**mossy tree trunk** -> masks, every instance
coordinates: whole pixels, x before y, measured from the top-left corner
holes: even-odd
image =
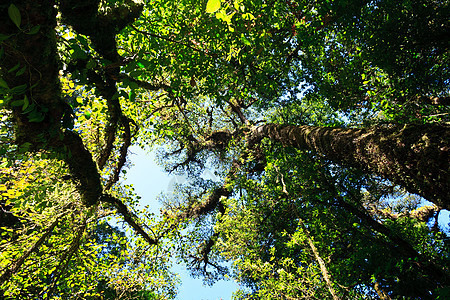
[[[391,125],[361,129],[348,129],[323,127],[267,124],[252,128],[250,135],[250,143],[255,143],[263,138],[267,138],[295,148],[314,151],[329,160],[375,173],[400,185],[410,192],[420,195],[442,208],[449,210],[450,206],[449,146],[450,128],[444,125]]]
[[[2,33],[9,36],[2,44],[4,51],[4,56],[1,61],[1,76],[11,90],[12,99],[10,103],[21,101],[26,98],[29,104],[35,106],[32,111],[26,112],[23,105],[17,106],[11,105],[16,127],[16,142],[19,146],[26,145],[28,150],[48,150],[64,158],[74,179],[78,182],[80,193],[88,206],[98,202],[102,192],[102,188],[97,167],[90,153],[85,147],[77,133],[64,129],[62,125],[62,118],[70,107],[62,99],[59,77],[60,63],[57,56],[56,33],[56,16],[55,1],[47,1],[25,0],[14,4],[12,0],[0,7],[1,11],[0,26]],[[19,29],[8,14],[11,4],[18,9],[21,21]],[[26,70],[21,74],[11,70],[17,65]],[[31,28],[39,26],[39,30],[34,34],[29,34]],[[14,88],[24,86],[19,92],[13,92]]]

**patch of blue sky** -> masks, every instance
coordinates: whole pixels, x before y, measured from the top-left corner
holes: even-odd
[[[127,178],[126,183],[133,184],[136,193],[141,196],[140,205],[144,206],[148,205],[153,213],[158,214],[162,205],[158,200],[158,196],[162,193],[168,193],[173,192],[176,184],[182,184],[187,178],[182,175],[168,175],[161,167],[156,164],[154,154],[133,146],[131,150],[132,155],[129,156],[132,165],[127,172]],[[184,265],[175,265],[173,271],[179,274],[181,281],[177,298],[181,300],[218,300],[220,299],[227,300],[232,298],[232,293],[239,288],[238,284],[231,280],[218,282],[212,286],[204,285],[201,278],[192,278]],[[217,180],[212,171],[206,170],[203,175],[204,179]]]

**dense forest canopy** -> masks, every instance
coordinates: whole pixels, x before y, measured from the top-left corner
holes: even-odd
[[[450,209],[449,145],[450,141],[450,54],[448,41],[450,2],[433,0],[316,0],[212,0],[204,1],[182,0],[7,0],[0,2],[0,137],[1,167],[0,188],[0,299],[174,299],[178,280],[170,265],[184,262],[193,276],[199,276],[210,284],[230,276],[242,286],[234,295],[235,299],[446,299],[450,294],[450,243],[447,226],[438,220],[441,211]],[[164,206],[157,215],[151,207],[142,208],[132,185],[124,184],[131,145],[157,152],[160,164],[169,173],[186,175],[188,180],[160,199]],[[213,171],[217,180],[206,179],[205,170]]]

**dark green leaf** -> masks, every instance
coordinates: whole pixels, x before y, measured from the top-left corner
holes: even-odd
[[[24,100],[23,98],[23,102],[22,111],[25,111],[29,105],[29,101],[27,96],[25,94]]]
[[[27,85],[25,84],[21,85],[15,87],[11,89],[11,93],[16,94],[21,94],[25,92],[27,88]]]
[[[10,37],[11,35],[0,34],[0,42],[2,42]]]
[[[86,65],[87,70],[88,69],[91,69],[95,67],[96,67],[97,64],[95,60],[92,59],[88,61]]]
[[[23,67],[19,70],[16,72],[16,76],[20,76],[21,75],[25,72],[26,68],[26,66]]]
[[[136,94],[134,90],[131,90],[129,94],[129,100],[133,102],[134,102],[136,98]]]
[[[34,111],[32,111],[28,116],[29,122],[31,122],[38,123],[43,121],[45,117],[46,116],[42,113],[36,110]]]
[[[20,62],[15,65],[15,66],[8,70],[8,74],[9,73],[16,71],[20,66]]]
[[[0,87],[7,89],[9,89],[9,88],[6,82],[1,78],[0,79]]]
[[[130,88],[133,89],[137,89],[139,87],[137,83],[135,82],[130,82],[129,85]]]
[[[8,8],[8,14],[10,18],[16,26],[20,29],[21,19],[21,15],[19,9],[13,4],[11,4]]]
[[[22,113],[25,114],[27,114],[31,112],[36,109],[36,105],[33,103],[32,103],[29,105],[28,106],[25,110],[24,109]]]
[[[15,106],[15,107],[24,105],[24,100],[16,100],[12,102],[11,101],[11,106]]]
[[[133,78],[137,78],[144,73],[143,72],[142,70],[137,70],[135,71],[130,72],[130,76],[135,77]]]
[[[28,33],[27,31],[27,34],[32,35],[33,35],[39,32],[40,28],[40,25],[36,25],[32,27]]]

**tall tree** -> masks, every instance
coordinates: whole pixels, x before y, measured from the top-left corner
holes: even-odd
[[[444,38],[449,30],[447,2],[427,0],[366,2],[362,1],[177,1],[30,1],[1,3],[0,93],[5,117],[1,121],[3,164],[6,176],[2,176],[3,206],[14,215],[2,224],[5,232],[16,230],[10,237],[12,243],[1,246],[7,258],[2,266],[2,289],[21,285],[38,257],[49,259],[48,268],[23,297],[32,297],[45,282],[50,297],[77,253],[86,254],[88,229],[113,210],[139,236],[138,243],[129,243],[135,253],[140,253],[142,240],[149,244],[146,252],[153,256],[168,243],[179,243],[180,257],[188,262],[192,271],[213,281],[227,272],[219,263],[228,259],[235,262],[234,276],[252,288],[244,297],[265,297],[272,294],[280,298],[361,297],[374,292],[383,298],[402,297],[428,298],[444,295],[450,282],[447,239],[437,224],[429,228],[423,223],[449,207],[448,46]],[[159,223],[136,209],[136,196],[119,181],[126,165],[128,148],[135,143],[145,147],[162,145],[162,162],[169,171],[186,172],[191,178],[176,199],[167,198],[167,206]],[[436,204],[420,211],[389,209],[393,194],[405,200],[409,198],[395,184]],[[38,175],[52,189],[42,189],[20,171],[29,165],[46,170],[52,175]],[[54,243],[54,231],[71,232],[57,244],[55,253],[49,250]],[[216,183],[200,176],[206,168],[213,168],[219,178]],[[116,272],[138,270],[119,263]],[[68,186],[73,193],[60,198],[61,188]],[[21,217],[26,220],[23,232],[17,231]],[[53,257],[60,257],[61,264],[49,263]],[[387,258],[381,266],[376,265],[381,256]],[[182,236],[187,223],[190,235]],[[154,270],[147,270],[149,282]],[[158,267],[165,271],[165,260]]]

